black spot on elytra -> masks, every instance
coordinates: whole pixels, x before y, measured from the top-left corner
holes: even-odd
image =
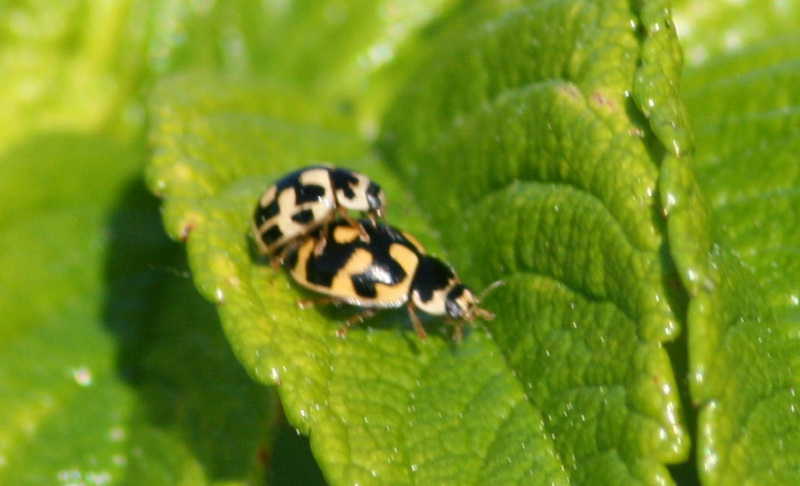
[[[405,279],[407,274],[403,268],[393,259],[388,254],[384,254],[377,255],[373,254],[374,260],[368,269],[363,273],[352,276],[352,281],[357,294],[362,297],[373,298],[377,296],[377,291],[376,286],[378,283],[390,286],[395,285]]]
[[[297,181],[297,185],[295,186],[296,200],[296,204],[299,205],[309,202],[316,202],[325,196],[325,188],[314,184],[304,185]]]
[[[286,175],[275,183],[276,191],[275,204],[283,192],[291,188],[295,190],[295,203],[300,204],[308,202],[313,202],[324,196],[325,192],[325,188],[316,184],[305,185],[301,183],[300,178],[302,174],[310,170],[320,169],[328,172],[329,168],[318,166],[313,166],[298,170]]]
[[[321,255],[317,256],[312,253],[309,257],[306,266],[306,278],[311,283],[325,287],[331,287],[334,278],[338,273],[347,263],[357,248],[354,246],[337,244],[329,239]]]
[[[293,215],[291,219],[299,224],[307,224],[313,221],[314,217],[313,210],[306,209],[298,212]]]
[[[356,196],[353,188],[357,185],[359,181],[352,171],[345,169],[337,168],[330,171],[332,185],[336,189],[343,191],[344,195],[347,199],[352,199]]]
[[[278,215],[279,211],[279,207],[277,199],[273,199],[267,206],[262,206],[260,205],[256,208],[254,216],[255,222],[257,227],[259,227],[266,221],[273,218]]]
[[[272,225],[265,231],[261,235],[261,239],[266,245],[270,245],[281,238],[283,236],[283,232],[282,232],[277,225]]]
[[[372,255],[372,264],[362,273],[350,276],[356,292],[360,297],[373,298],[377,296],[376,284],[395,285],[404,280],[407,276],[405,269],[390,255],[389,250],[393,244],[401,244],[416,252],[416,248],[398,231],[391,227],[380,224],[374,226],[364,219],[362,224],[369,237],[369,242],[365,242],[358,238],[347,242],[341,243],[332,238],[328,238],[322,254],[318,256],[311,254],[306,265],[306,278],[311,283],[330,288],[334,278],[347,263],[358,249],[364,249]],[[329,227],[330,235],[340,226],[350,226],[346,221],[338,221]]]

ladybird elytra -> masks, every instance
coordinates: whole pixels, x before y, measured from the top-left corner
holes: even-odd
[[[358,231],[342,221],[334,222],[329,229],[330,235],[323,251],[319,255],[313,251],[316,245],[315,237],[306,239],[296,251],[291,252],[287,262],[292,278],[301,285],[314,291],[352,305],[370,308],[384,308],[399,307],[407,300],[413,276],[419,257],[413,246],[409,247],[402,235],[398,232],[381,231],[384,225],[374,225],[365,219],[362,224],[369,236],[368,243],[358,237]]]
[[[286,262],[291,276],[300,285],[325,296],[319,303],[344,303],[360,307],[365,311],[345,322],[338,332],[343,336],[351,325],[371,317],[383,309],[406,306],[414,328],[420,338],[425,339],[426,333],[415,311],[420,310],[433,316],[443,316],[455,326],[454,339],[461,341],[463,324],[479,318],[489,320],[495,318],[492,313],[479,307],[480,299],[466,285],[462,284],[450,266],[435,257],[428,255],[416,239],[391,226],[369,220],[360,220],[360,225],[368,235],[368,240],[360,238],[357,231],[347,221],[336,221],[327,228],[329,235],[327,244],[320,253],[314,251],[322,229],[316,231],[291,252]],[[301,306],[306,306],[312,302],[304,301]],[[495,287],[497,283],[491,285],[488,290]]]
[[[260,254],[276,258],[280,262],[289,250],[314,230],[331,222],[338,216],[357,229],[361,238],[365,240],[366,234],[357,222],[348,216],[348,210],[360,212],[373,222],[384,215],[386,203],[385,196],[379,185],[364,175],[348,169],[325,166],[310,166],[286,175],[267,188],[260,199],[253,216],[253,234]],[[325,245],[324,231],[317,239],[315,252],[319,253]]]

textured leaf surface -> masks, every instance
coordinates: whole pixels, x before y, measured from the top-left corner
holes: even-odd
[[[529,401],[548,413],[544,427],[553,433],[556,448],[577,481],[614,482],[625,476],[634,481],[655,482],[659,470],[644,457],[670,463],[687,451],[676,415],[675,391],[670,365],[659,343],[676,333],[676,307],[681,305],[663,278],[673,272],[663,257],[663,226],[655,215],[659,205],[654,198],[660,160],[654,159],[640,136],[651,131],[640,115],[630,110],[631,79],[643,76],[653,97],[676,102],[657,88],[658,78],[629,59],[650,55],[652,37],[640,45],[630,26],[648,22],[647,17],[631,18],[626,6],[615,2],[546,4],[513,10],[481,29],[471,29],[464,44],[444,43],[432,56],[432,66],[400,99],[396,113],[390,113],[386,137],[394,161],[421,194],[430,194],[445,176],[458,189],[445,193],[445,202],[419,199],[440,223],[455,260],[475,272],[502,276],[511,283],[501,320],[488,324],[511,370],[528,390]],[[661,44],[659,65],[666,65],[675,48],[674,36]],[[434,90],[448,79],[468,80],[459,87],[442,93]],[[406,169],[405,160],[431,160],[425,172]],[[497,66],[497,58],[510,61]]]
[[[796,484],[800,479],[800,417],[798,413],[798,311],[800,288],[798,213],[800,206],[800,185],[796,157],[800,136],[798,121],[800,58],[797,16],[798,2],[730,8],[725,16],[685,20],[691,64],[684,79],[684,98],[697,133],[696,174],[709,206],[712,238],[715,244],[689,315],[692,399],[701,406],[698,427],[698,461],[702,479],[708,484]],[[724,38],[739,41],[720,50]],[[696,53],[721,51],[709,59]]]
[[[798,2],[678,2],[676,17],[689,64],[680,83],[681,57],[666,1],[461,2],[444,0],[392,1],[199,2],[130,0],[109,5],[89,0],[54,4],[17,3],[0,8],[0,256],[5,270],[0,281],[0,483],[249,483],[306,484],[322,482],[293,427],[310,435],[316,457],[330,482],[466,484],[645,484],[671,481],[665,465],[683,461],[689,444],[672,373],[688,380],[694,406],[687,409],[701,479],[707,484],[796,484],[800,449],[797,412],[797,182]],[[418,342],[403,312],[387,313],[339,340],[333,334],[351,310],[297,310],[296,299],[310,296],[251,255],[247,232],[255,199],[269,182],[292,168],[323,160],[363,169],[384,185],[390,197],[389,221],[418,236],[433,254],[444,256],[476,290],[501,277],[508,283],[485,299],[499,319],[473,328],[461,346],[449,342],[449,327],[430,318],[428,343]],[[194,294],[179,247],[162,239],[155,203],[135,181],[146,151],[140,130],[144,118],[153,120],[150,189],[164,197],[163,219],[172,238],[187,238],[193,281],[215,306]],[[277,387],[291,425],[274,420],[271,391],[249,381],[230,351],[230,345],[249,374]],[[134,97],[154,86],[147,118]],[[680,485],[692,460],[671,472]],[[209,73],[159,79],[175,71]]]
[[[683,303],[669,277],[674,274],[667,252],[658,193],[661,146],[652,136],[651,123],[672,148],[688,142],[659,123],[679,108],[676,92],[667,88],[676,78],[679,62],[674,34],[659,37],[651,24],[669,19],[640,16],[624,2],[553,2],[495,10],[479,6],[465,8],[417,41],[426,48],[403,53],[419,65],[384,117],[380,155],[376,159],[347,113],[279,84],[213,77],[176,77],[162,83],[150,103],[156,154],[148,170],[149,185],[164,198],[165,225],[171,237],[186,239],[193,276],[203,295],[218,303],[223,325],[238,357],[257,380],[276,384],[289,420],[309,437],[327,478],[334,483],[510,484],[670,482],[664,464],[684,459],[687,449],[673,375],[661,343],[674,337]],[[295,301],[308,295],[252,255],[248,239],[250,218],[258,196],[271,181],[291,169],[323,160],[365,171],[384,186],[390,199],[389,221],[419,237],[432,253],[448,257],[465,281],[478,289],[499,277],[509,284],[487,297],[485,306],[498,312],[498,320],[473,330],[462,345],[451,344],[443,324],[430,320],[431,339],[419,343],[402,312],[390,312],[338,340],[334,332],[350,312],[327,309],[299,311]],[[659,107],[643,114],[631,103],[630,94],[659,100]],[[649,63],[660,56],[672,60],[666,72]]]

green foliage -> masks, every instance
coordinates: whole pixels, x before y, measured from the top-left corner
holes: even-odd
[[[172,484],[178,479],[195,484],[198,478],[238,478],[248,472],[266,433],[251,426],[271,414],[271,395],[248,379],[227,347],[212,306],[202,301],[179,270],[182,259],[161,231],[156,202],[134,178],[143,154],[135,149],[94,138],[55,134],[41,137],[7,155],[10,161],[26,163],[5,171],[7,188],[27,187],[49,173],[59,194],[31,191],[16,199],[15,213],[5,215],[2,245],[4,266],[18,270],[2,274],[2,306],[7,317],[3,325],[2,390],[4,466],[0,475],[8,484],[48,483],[101,484],[110,480],[140,484]],[[109,160],[115,160],[114,170],[107,170]],[[51,173],[51,167],[60,167],[61,174]]]
[[[0,11],[0,63],[3,116],[0,120],[0,254],[5,270],[0,277],[0,483],[94,484],[693,484],[797,484],[800,467],[800,419],[797,415],[798,256],[798,70],[797,2],[734,4],[676,2],[680,46],[668,1],[380,1],[210,2],[128,0],[109,7],[87,0],[48,6],[16,4]],[[424,320],[430,339],[418,340],[404,311],[387,311],[338,338],[334,332],[355,308],[298,309],[296,301],[312,296],[254,255],[248,229],[257,197],[277,176],[321,160],[361,170],[380,182],[389,196],[388,221],[418,237],[429,251],[452,263],[463,281],[479,291],[498,278],[507,282],[484,299],[498,319],[469,327],[463,343],[451,341],[452,327],[432,317]]]
[[[798,283],[798,209],[800,205],[800,177],[795,163],[800,134],[797,110],[800,99],[800,53],[795,19],[800,4],[790,3],[762,8],[759,16],[749,20],[747,7],[703,26],[707,36],[720,38],[724,32],[750,42],[745,48],[710,59],[698,54],[685,72],[683,97],[694,124],[697,138],[696,176],[713,217],[709,229],[716,242],[689,313],[690,378],[693,400],[702,405],[698,421],[698,462],[702,480],[708,484],[796,484],[800,479],[798,398],[800,344],[798,340],[800,291]],[[715,52],[716,42],[699,36],[686,44],[688,53]]]

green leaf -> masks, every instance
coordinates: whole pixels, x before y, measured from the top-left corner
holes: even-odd
[[[286,467],[277,464],[264,471],[273,449],[288,442],[271,436],[287,428],[273,418],[276,411],[270,392],[252,383],[238,364],[222,334],[212,306],[196,295],[178,249],[164,237],[155,200],[145,191],[139,178],[146,152],[142,137],[142,113],[134,94],[138,92],[145,60],[145,37],[149,24],[149,2],[133,1],[107,5],[96,2],[62,2],[57,5],[18,3],[0,8],[2,110],[0,114],[0,250],[4,271],[0,279],[0,411],[0,484],[136,484],[248,483],[266,476],[279,478]],[[298,462],[314,473],[301,446],[288,443]]]
[[[156,150],[148,170],[148,185],[164,199],[164,224],[172,238],[185,239],[194,281],[205,297],[217,303],[224,329],[238,358],[256,380],[276,385],[289,421],[307,435],[326,478],[333,483],[470,484],[662,483],[671,481],[665,465],[686,459],[688,445],[671,365],[662,344],[678,334],[686,303],[670,258],[659,192],[663,158],[691,147],[687,129],[671,122],[683,116],[675,87],[681,63],[677,42],[662,4],[633,11],[627,1],[549,2],[492,9],[481,5],[460,8],[414,40],[400,58],[416,66],[384,115],[378,156],[358,131],[360,119],[287,83],[207,75],[180,76],[162,81],[150,100],[151,140]],[[388,312],[338,339],[334,333],[349,312],[330,309],[298,310],[296,300],[310,295],[254,257],[249,244],[250,219],[259,195],[275,178],[294,168],[323,161],[362,170],[381,183],[390,197],[389,221],[419,237],[430,251],[451,261],[465,281],[477,289],[500,277],[508,284],[486,298],[485,306],[498,314],[497,320],[472,330],[461,345],[450,342],[446,328],[434,318],[425,322],[432,335],[424,344],[413,335],[404,312]]]
[[[83,2],[12,2],[0,9],[0,254],[4,270],[0,283],[0,483],[237,484],[315,484],[324,482],[296,428],[309,435],[317,460],[332,483],[691,483],[695,465],[705,484],[797,484],[800,453],[796,399],[798,351],[797,174],[798,2],[678,1],[675,17],[688,63],[684,78],[668,2],[608,0],[513,2],[428,0],[168,1],[131,0],[111,3]],[[431,338],[419,343],[403,312],[387,312],[337,340],[334,333],[351,309],[297,310],[295,302],[310,295],[251,255],[247,230],[255,199],[268,183],[288,170],[321,160],[359,168],[381,182],[390,196],[389,221],[418,236],[431,252],[452,262],[465,282],[479,290],[499,277],[508,283],[485,299],[499,319],[472,328],[461,345],[449,341],[450,328],[434,318],[425,321]],[[180,246],[164,241],[154,201],[137,182],[146,150],[141,130],[145,119],[152,121],[149,184],[164,199],[163,215],[170,237],[187,239],[192,278],[210,304],[194,293]],[[270,390],[252,382],[235,359],[258,381],[275,384],[290,422],[283,423]],[[697,456],[685,462],[691,432]],[[138,98],[143,92],[151,102],[146,117]]]
[[[30,146],[22,146],[3,156],[0,166],[15,169],[6,171],[0,191],[4,201],[18,201],[13,214],[3,214],[0,244],[3,272],[0,278],[0,310],[4,317],[0,340],[0,407],[3,411],[0,432],[1,481],[10,484],[92,481],[125,475],[119,459],[127,456],[125,411],[135,403],[135,394],[115,377],[114,341],[102,328],[104,246],[108,238],[103,233],[106,206],[113,203],[113,190],[130,171],[132,159],[112,144],[100,142],[93,147],[97,163],[112,155],[121,161],[114,178],[106,179],[107,189],[96,183],[95,202],[84,197],[51,199],[45,190],[37,198],[34,191],[26,202],[14,197],[12,190],[38,179],[64,152],[75,153],[78,146],[86,147],[85,140],[74,136],[57,135],[31,140]],[[63,188],[90,180],[80,169],[66,175]],[[33,158],[48,153],[47,147],[55,157]],[[38,160],[44,170],[38,173]],[[49,178],[56,183],[65,179]]]
[[[150,10],[153,20],[150,42],[150,68],[158,74],[204,71],[250,76],[277,81],[318,97],[347,105],[349,109],[362,112],[363,128],[374,131],[377,113],[387,97],[414,63],[412,57],[401,63],[389,63],[402,54],[408,44],[414,44],[410,35],[439,16],[459,8],[460,2],[453,0],[298,0],[288,2],[265,2],[254,0],[231,0],[223,2],[198,2],[190,0],[167,0],[152,3]]]
[[[674,17],[679,29],[680,38],[690,65],[700,64],[710,60],[716,63],[734,52],[768,39],[777,40],[784,36],[796,33],[797,27],[797,20],[800,16],[800,4],[795,0],[768,3],[760,2],[719,2],[712,0],[676,0]],[[779,44],[785,48],[791,48],[793,44],[784,38]],[[761,62],[757,59],[750,59],[751,67],[755,67]]]
[[[174,484],[177,479],[194,484],[262,475],[257,453],[268,438],[262,424],[274,410],[269,392],[250,381],[230,351],[211,306],[198,297],[189,280],[178,275],[175,247],[162,234],[156,206],[140,182],[130,182],[144,157],[139,149],[102,138],[56,134],[35,136],[0,159],[0,166],[6,167],[0,190],[9,210],[2,213],[0,246],[4,270],[1,280],[0,311],[5,316],[0,341],[0,409],[4,411],[0,427],[0,482],[7,484],[52,483],[91,484],[95,483]]]
[[[797,15],[798,1],[779,4],[754,3],[746,8],[728,8],[716,16],[694,18],[680,29],[688,31],[686,48],[691,61],[684,78],[684,99],[697,133],[696,174],[710,211],[706,240],[714,243],[697,279],[696,295],[689,310],[690,376],[693,401],[699,405],[697,460],[702,480],[708,484],[796,484],[800,479],[800,418],[797,411],[798,361],[800,354],[798,315],[800,267],[797,262],[799,234],[797,225],[800,196],[796,155],[800,140],[797,111],[800,82],[800,57]],[[678,14],[681,19],[697,5]]]
[[[141,122],[141,110],[132,95],[138,87],[145,62],[145,34],[142,27],[148,24],[137,15],[147,12],[142,8],[136,8],[143,0],[128,0],[105,4],[85,0],[42,4],[35,2],[5,2],[0,13],[0,91],[3,95],[0,103],[0,150],[5,151],[30,133],[41,130],[59,130],[82,133],[112,128],[116,135],[129,135],[131,127]]]

